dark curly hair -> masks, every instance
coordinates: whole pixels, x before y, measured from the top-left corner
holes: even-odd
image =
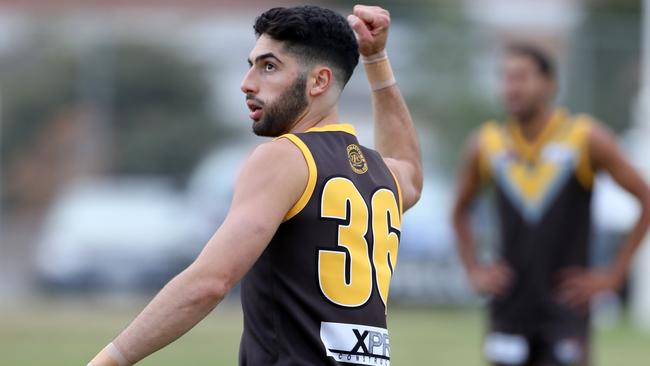
[[[254,29],[256,36],[267,35],[277,41],[284,42],[289,52],[297,56],[303,65],[310,66],[321,62],[333,69],[335,78],[342,88],[348,82],[359,59],[358,45],[354,34],[346,19],[334,11],[316,6],[298,6],[289,8],[279,7],[273,8],[263,13],[255,20]]]
[[[506,46],[506,54],[526,57],[533,61],[537,67],[539,72],[548,79],[555,80],[555,66],[551,57],[543,50],[538,46],[526,43],[514,43]]]

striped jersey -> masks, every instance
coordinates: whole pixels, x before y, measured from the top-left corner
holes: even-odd
[[[501,124],[489,121],[480,129],[480,170],[484,181],[492,182],[496,190],[496,201],[499,220],[501,256],[514,271],[514,283],[506,295],[492,300],[491,315],[493,324],[498,327],[515,328],[509,331],[534,331],[545,324],[561,324],[568,327],[584,325],[585,315],[577,313],[556,301],[557,288],[560,270],[573,266],[587,267],[589,258],[590,212],[594,173],[589,158],[588,139],[592,124],[591,118],[585,115],[574,116],[562,109],[557,109],[544,129],[534,141],[528,141],[523,137],[519,124],[512,122]]]

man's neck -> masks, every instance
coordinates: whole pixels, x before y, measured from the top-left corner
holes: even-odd
[[[520,127],[523,136],[526,140],[531,141],[535,140],[544,129],[550,121],[552,116],[552,108],[549,106],[545,106],[525,120],[521,120],[517,121]]]
[[[299,119],[290,129],[290,133],[297,133],[304,132],[312,128],[317,127],[321,127],[326,125],[340,123],[339,121],[338,112],[336,107],[332,108],[332,109],[325,112],[317,113],[312,113],[312,111],[307,111],[304,116]]]

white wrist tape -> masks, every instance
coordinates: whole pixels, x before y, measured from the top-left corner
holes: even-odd
[[[366,56],[361,56],[362,63],[365,64],[370,64],[380,62],[384,60],[387,60],[388,58],[387,54],[385,50],[383,50],[379,52],[372,55]]]
[[[389,87],[396,84],[396,83],[389,60],[385,51],[380,52],[369,56],[362,56],[362,60],[370,86],[372,91],[378,91]]]
[[[107,352],[111,358],[118,362],[119,366],[131,366],[131,364],[112,342],[106,347]]]
[[[117,348],[112,342],[104,348],[87,366],[130,366],[132,365]]]
[[[378,91],[387,88],[396,84],[397,83],[395,78],[394,77],[388,80],[375,82],[371,83],[371,90],[374,91]]]

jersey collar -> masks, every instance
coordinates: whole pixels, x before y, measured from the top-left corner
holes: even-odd
[[[343,124],[333,123],[335,124],[330,124],[319,127],[313,127],[304,132],[345,132],[356,136],[356,130],[353,125],[349,124]]]
[[[550,119],[546,125],[536,138],[530,141],[525,138],[519,124],[513,121],[509,121],[507,124],[510,129],[514,144],[520,151],[526,159],[533,159],[547,142],[551,139],[559,126],[566,121],[568,113],[564,108],[556,108],[553,112]]]

